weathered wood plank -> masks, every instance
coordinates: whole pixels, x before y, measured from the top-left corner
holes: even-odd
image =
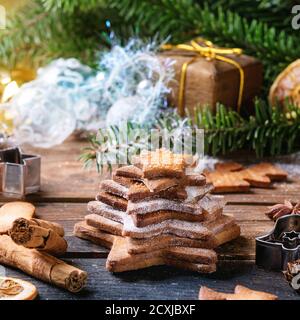
[[[67,236],[66,239],[68,243],[68,249],[65,255],[64,254],[64,258],[93,258],[91,259],[98,258],[106,258],[109,252],[109,250],[105,248],[92,243],[86,240],[80,239],[74,236]]]
[[[266,207],[264,206],[259,206],[229,205],[225,207],[225,213],[234,215],[241,228],[242,237],[232,242],[221,247],[218,251],[220,254],[220,259],[225,259],[250,260],[255,258],[255,237],[269,232],[273,226],[273,222],[268,219],[264,214]],[[69,248],[66,257],[102,257],[107,255],[107,250],[83,240],[77,238],[73,236],[73,232],[74,224],[84,219],[87,212],[85,203],[36,203],[36,212],[38,218],[56,222],[62,224],[65,229],[67,240],[69,244]]]
[[[257,227],[249,226],[249,224],[241,223],[241,235],[239,238],[232,241],[217,248],[217,252],[219,256],[219,260],[255,260],[255,237],[266,233],[270,231],[272,227],[267,225]],[[79,239],[73,236],[67,236],[67,240],[69,244],[67,255],[69,257],[106,257],[108,253],[107,249],[97,246],[85,240]]]
[[[84,218],[87,213],[87,208],[86,210],[87,203],[42,203],[38,202],[36,203],[32,202],[36,205],[36,213],[39,217],[47,220],[51,219],[60,220],[79,220]],[[255,205],[226,205],[224,209],[224,214],[230,214],[234,215],[236,219],[240,221],[244,220],[255,221],[270,221],[265,215],[266,209],[267,211],[267,206]]]
[[[53,164],[43,171],[42,178],[42,185],[41,192],[27,196],[28,200],[33,201],[59,201],[84,202],[94,198],[99,189],[99,184],[100,180],[111,177],[109,173],[106,173],[100,176],[98,173],[92,170],[86,171],[79,165],[66,165],[62,164],[60,168],[57,168],[57,164]],[[293,182],[276,183],[271,189],[256,188],[252,188],[250,192],[246,193],[240,193],[224,194],[224,195],[229,204],[273,204],[282,202],[287,199],[288,199],[294,202],[299,202],[300,185],[299,183],[300,179],[294,179]]]
[[[32,202],[63,202],[84,203],[94,199],[98,191],[98,186],[101,178],[97,178],[97,182],[91,182],[89,177],[86,181],[83,176],[79,176],[77,180],[73,180],[69,177],[62,177],[56,180],[57,184],[49,180],[42,185],[42,191],[25,197],[26,200]],[[228,204],[247,205],[273,205],[277,203],[282,203],[286,200],[290,200],[295,203],[300,201],[299,194],[300,188],[296,187],[294,192],[283,192],[279,193],[279,191],[275,189],[269,189],[259,193],[255,191],[260,189],[255,189],[250,193],[246,193],[224,194]],[[0,195],[0,202],[5,202],[14,200],[18,200],[18,198],[10,197],[12,198],[6,198]]]
[[[83,164],[78,161],[78,157],[84,147],[88,145],[88,142],[83,140],[76,140],[73,136],[63,144],[50,149],[41,149],[33,148],[26,146],[25,151],[33,153],[37,153],[42,155],[42,185],[41,192],[27,197],[29,201],[52,202],[84,202],[94,198],[99,186],[99,181],[105,177],[109,177],[109,173],[100,176],[93,167],[89,172],[83,168]],[[250,193],[242,194],[228,194],[226,197],[230,203],[259,204],[272,204],[284,201],[284,199],[290,199],[294,201],[299,201],[300,178],[294,177],[290,177],[290,181],[282,183],[275,183],[271,189],[265,189],[253,188]],[[250,158],[239,152],[238,157],[239,161],[245,161]],[[237,158],[237,155],[232,155],[231,159]],[[3,197],[0,201],[6,201]]]
[[[271,230],[273,224],[264,214],[267,205],[282,202],[286,199],[299,202],[300,186],[300,177],[290,177],[288,182],[276,183],[269,189],[254,188],[247,194],[229,194],[225,196],[229,203],[225,208],[225,213],[234,215],[241,227],[242,237],[224,245],[217,249],[219,256],[219,268],[216,274],[207,276],[166,267],[157,267],[115,275],[111,274],[105,270],[105,259],[109,250],[72,236],[74,223],[83,219],[86,214],[86,203],[93,199],[97,192],[100,180],[110,175],[106,173],[101,176],[94,170],[88,171],[84,169],[78,158],[81,149],[87,145],[86,141],[79,141],[72,138],[63,144],[48,150],[37,149],[26,147],[26,151],[42,155],[42,187],[41,192],[27,197],[28,201],[33,201],[37,207],[37,217],[44,219],[61,223],[64,227],[69,245],[65,258],[72,258],[77,265],[88,272],[90,280],[86,291],[78,295],[73,295],[44,283],[35,280],[15,270],[7,269],[8,275],[20,277],[34,282],[40,288],[40,299],[197,299],[200,285],[206,285],[221,291],[231,291],[237,283],[243,284],[258,290],[268,290],[278,295],[283,299],[299,299],[299,296],[292,291],[283,278],[281,273],[269,272],[256,268],[254,264],[255,254],[255,238]],[[247,163],[248,157],[244,152],[230,158]],[[0,197],[1,203],[12,200]]]
[[[216,250],[218,254],[218,260],[255,260],[255,239],[249,239],[243,236],[235,240],[221,246]],[[68,242],[68,250],[64,257],[65,258],[106,258],[109,252],[109,250],[82,239],[80,239],[74,236],[67,236],[66,239]]]
[[[218,251],[220,254],[220,259],[225,259],[250,260],[255,258],[255,237],[269,232],[273,226],[273,222],[268,219],[264,214],[266,207],[264,206],[234,206],[230,205],[225,207],[225,213],[234,215],[241,227],[242,237],[232,242],[221,247]],[[72,235],[73,233],[73,228],[75,223],[82,220],[86,214],[86,204],[62,203],[56,203],[52,204],[48,203],[37,203],[37,217],[43,219],[53,221],[60,223],[64,226],[69,246],[67,257],[99,257],[107,255],[107,250],[92,244],[86,241],[78,239]]]
[[[253,222],[247,221],[249,222],[243,221],[239,221],[241,222],[238,222],[241,228],[242,237],[243,236],[247,239],[252,239],[269,231],[272,229],[273,223],[271,222],[262,222],[255,224]],[[59,222],[63,225],[66,231],[66,236],[71,236],[73,231],[73,226],[76,221],[67,220],[69,221],[61,221],[53,220],[51,221]]]
[[[231,204],[240,204],[267,205],[273,205],[279,203],[283,203],[285,199],[286,200],[290,200],[293,202],[299,202],[299,195],[282,194],[278,194],[273,189],[273,191],[267,194],[234,194],[226,195],[225,197],[228,203]]]
[[[74,259],[72,262],[77,266],[87,271],[89,276],[89,279],[86,290],[78,294],[72,294],[60,289],[32,278],[18,271],[7,268],[6,272],[8,276],[18,277],[33,282],[37,287],[40,293],[39,298],[48,300],[55,299],[61,300],[68,299],[76,300],[77,299],[121,299],[156,299],[161,300],[176,299],[198,299],[198,294],[200,286],[204,285],[225,292],[232,292],[236,284],[241,284],[257,290],[263,290],[278,295],[280,299],[300,299],[300,298],[289,286],[284,279],[282,273],[266,271],[258,268],[252,262],[246,261],[223,261],[219,264],[217,273],[210,275],[204,275],[168,267],[153,267],[145,269],[117,274],[112,274],[105,270],[105,259]]]
[[[81,204],[67,203],[36,203],[36,211],[37,217],[42,219],[56,221],[68,225],[68,220],[72,226],[72,224],[83,219],[87,212],[85,203]],[[232,215],[236,218],[239,223],[244,222],[248,226],[252,224],[256,225],[260,224],[263,226],[263,230],[265,230],[265,227],[269,227],[273,225],[273,222],[266,217],[264,213],[267,208],[266,206],[234,205],[227,205],[223,213]]]

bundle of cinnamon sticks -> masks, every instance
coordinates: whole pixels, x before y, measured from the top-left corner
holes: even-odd
[[[11,202],[4,205],[0,209],[0,263],[12,267],[17,268],[30,275],[39,279],[74,292],[80,291],[85,285],[87,277],[87,273],[62,261],[54,256],[61,256],[67,251],[67,243],[64,238],[64,229],[59,224],[34,218],[35,206],[25,202]]]

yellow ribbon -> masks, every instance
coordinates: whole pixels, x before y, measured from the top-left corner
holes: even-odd
[[[240,55],[242,53],[242,49],[238,48],[222,48],[214,47],[212,42],[201,38],[197,38],[196,40],[192,40],[189,44],[180,44],[176,45],[166,44],[162,46],[162,50],[168,50],[177,49],[192,52],[198,54],[190,60],[184,63],[182,66],[180,77],[179,93],[178,102],[178,111],[181,116],[185,115],[184,114],[184,97],[186,78],[187,70],[188,66],[196,60],[199,56],[204,57],[210,60],[214,59],[226,62],[234,66],[239,70],[240,76],[240,82],[238,100],[237,106],[238,108],[238,112],[240,112],[243,94],[244,86],[244,71],[241,66],[237,62],[230,58],[223,56],[230,54]]]

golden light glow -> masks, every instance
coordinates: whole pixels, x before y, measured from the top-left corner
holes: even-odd
[[[11,81],[11,77],[9,76],[3,76],[2,80],[1,78],[1,83],[2,85],[6,85],[10,83]]]
[[[6,85],[3,92],[1,100],[1,104],[2,103],[8,102],[19,90],[19,87],[16,81],[12,81]]]
[[[21,85],[36,78],[36,71],[25,67],[18,66],[18,67],[12,70],[0,69],[0,132],[4,133],[8,135],[11,135],[13,131],[13,116],[9,109],[9,104],[7,104],[12,98],[19,90]]]
[[[2,131],[2,130],[8,135],[12,134],[13,128],[13,119],[9,112],[6,110],[0,110],[0,126],[1,130],[0,131]]]

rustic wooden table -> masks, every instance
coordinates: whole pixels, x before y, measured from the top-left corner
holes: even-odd
[[[263,215],[267,205],[281,202],[285,199],[296,201],[300,199],[300,177],[291,177],[287,183],[276,183],[272,189],[252,189],[251,193],[225,195],[228,202],[224,213],[234,214],[241,227],[242,236],[238,239],[219,248],[219,261],[218,271],[212,275],[203,275],[168,267],[154,267],[142,270],[115,274],[108,273],[105,268],[105,261],[108,251],[98,246],[72,236],[73,227],[75,223],[83,219],[86,213],[86,203],[94,198],[101,178],[94,169],[90,171],[83,169],[83,165],[77,160],[81,150],[87,142],[79,142],[71,139],[60,146],[47,150],[26,148],[26,151],[34,152],[42,155],[42,187],[39,193],[27,197],[27,201],[34,203],[37,209],[37,218],[59,222],[65,227],[69,248],[64,259],[87,271],[89,276],[87,289],[78,294],[72,294],[37,280],[10,268],[5,269],[7,275],[17,277],[31,281],[38,287],[40,299],[171,299],[197,299],[200,286],[204,285],[223,291],[231,291],[237,283],[259,290],[264,290],[276,294],[282,299],[296,299],[300,298],[288,285],[280,272],[269,272],[255,267],[255,237],[269,231],[274,224]],[[10,201],[2,197],[1,202]]]

